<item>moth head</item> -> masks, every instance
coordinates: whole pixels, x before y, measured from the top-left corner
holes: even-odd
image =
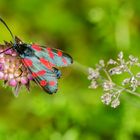
[[[13,44],[13,48],[17,49],[18,51],[19,49],[22,50],[23,49],[28,45],[26,44],[20,39],[16,36],[15,35],[15,39],[14,43],[10,42]]]
[[[20,40],[22,39],[19,39],[16,35],[15,38],[15,43],[18,45],[20,45],[25,44]]]

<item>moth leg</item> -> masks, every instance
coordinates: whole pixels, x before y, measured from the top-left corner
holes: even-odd
[[[21,73],[20,73],[19,77],[23,74],[23,70],[20,68]]]
[[[16,72],[20,71],[20,74],[17,76],[15,77],[18,78],[19,77],[23,74],[22,65],[23,64],[19,65],[20,66],[16,69],[19,71]]]

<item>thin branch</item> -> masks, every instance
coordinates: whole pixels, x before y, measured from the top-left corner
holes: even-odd
[[[103,70],[105,73],[109,81],[113,83],[113,82],[109,74],[106,69],[103,69]]]
[[[116,86],[126,92],[134,95],[138,97],[140,97],[140,93],[135,92],[125,88],[121,86]]]

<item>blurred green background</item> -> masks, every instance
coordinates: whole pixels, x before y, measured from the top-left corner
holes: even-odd
[[[58,93],[53,96],[46,94],[38,87],[32,83],[30,95],[23,87],[18,98],[15,98],[11,91],[11,89],[0,86],[0,140],[84,140],[140,140],[140,109],[139,104],[135,104],[134,97],[126,94],[122,95],[121,104],[117,109],[112,109],[103,105],[101,102],[100,97],[102,94],[102,89],[96,90],[87,89],[90,83],[87,79],[87,76],[83,74],[81,70],[77,68],[70,67],[62,69],[63,75],[59,82],[59,88]],[[0,16],[6,21],[13,33],[26,42],[35,42],[43,45],[47,45],[64,50],[73,56],[74,60],[84,65],[92,67],[97,63],[99,59],[104,59],[115,58],[118,52],[122,50],[126,56],[132,54],[139,57],[140,39],[140,0],[54,0],[0,0]],[[3,25],[1,23],[0,28],[0,42],[3,43],[3,40],[11,41],[11,37]]]

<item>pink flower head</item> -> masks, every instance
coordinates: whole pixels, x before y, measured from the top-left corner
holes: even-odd
[[[0,51],[1,53],[2,51],[3,53],[0,54],[0,80],[4,80],[4,84],[5,84],[14,88],[14,95],[18,97],[19,89],[22,85],[25,85],[29,91],[29,86],[30,80],[32,80],[33,79],[31,74],[26,67],[22,64],[21,60],[18,56],[16,52],[12,49],[10,49],[5,52],[4,52],[3,51],[9,48],[10,47],[12,47],[12,44],[5,42],[5,45],[0,45]]]

